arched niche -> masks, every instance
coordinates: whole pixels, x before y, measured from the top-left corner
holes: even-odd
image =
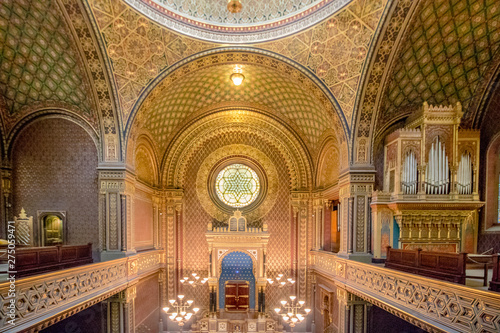
[[[70,245],[81,245],[93,242],[94,261],[98,259],[99,239],[98,194],[97,168],[98,164],[98,154],[95,142],[84,127],[74,119],[48,116],[35,119],[27,123],[16,134],[12,141],[10,152],[12,167],[13,213],[19,213],[23,207],[29,217],[45,216],[41,213],[48,211],[62,211],[66,213],[67,233],[64,243]],[[35,223],[35,240],[40,236],[39,223]]]

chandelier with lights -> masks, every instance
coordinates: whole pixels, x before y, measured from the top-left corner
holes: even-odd
[[[291,278],[284,278],[284,274],[278,274],[278,276],[277,277],[273,279],[271,278],[267,278],[267,280],[270,285],[274,285],[274,284],[280,287],[290,286],[294,285],[295,282],[296,281]]]
[[[285,299],[281,301],[281,308],[275,308],[275,312],[283,318],[284,323],[288,323],[291,328],[291,332],[293,332],[293,328],[298,324],[302,322],[312,309],[306,308],[302,311],[301,309],[305,303],[305,301],[296,301],[296,296],[289,296],[290,300],[288,303]]]
[[[168,301],[173,309],[171,313],[169,313],[170,307],[164,307],[163,310],[165,313],[169,314],[168,318],[178,324],[182,333],[183,325],[191,319],[191,317],[199,311],[199,308],[193,308],[191,312],[189,309],[193,304],[193,300],[184,301],[184,295],[177,295],[178,300],[172,299]]]
[[[189,277],[184,277],[184,278],[180,280],[181,284],[190,286],[195,287],[203,285],[208,281],[208,278],[205,278],[201,279],[200,276],[197,275],[197,273],[192,273],[192,279]]]

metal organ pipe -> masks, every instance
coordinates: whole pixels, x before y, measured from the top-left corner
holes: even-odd
[[[403,194],[416,194],[417,184],[417,162],[415,154],[412,150],[406,154],[404,161],[402,176],[402,188]]]
[[[440,141],[438,136],[435,141],[432,143],[426,168],[425,183],[425,189],[427,194],[449,194],[449,169],[448,158],[446,155],[445,146]]]
[[[459,165],[458,173],[457,178],[457,189],[459,194],[472,194],[472,174],[471,155],[466,151],[461,157]]]

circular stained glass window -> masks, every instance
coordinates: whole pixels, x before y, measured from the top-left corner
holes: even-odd
[[[258,195],[260,190],[260,181],[256,172],[247,166],[242,164],[231,164],[220,171],[216,178],[215,187],[217,195],[221,201],[230,206],[235,208],[244,207],[254,202]]]

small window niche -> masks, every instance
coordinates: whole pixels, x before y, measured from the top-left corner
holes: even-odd
[[[40,246],[51,246],[62,245],[66,243],[66,211],[38,211],[38,215],[40,236]]]

